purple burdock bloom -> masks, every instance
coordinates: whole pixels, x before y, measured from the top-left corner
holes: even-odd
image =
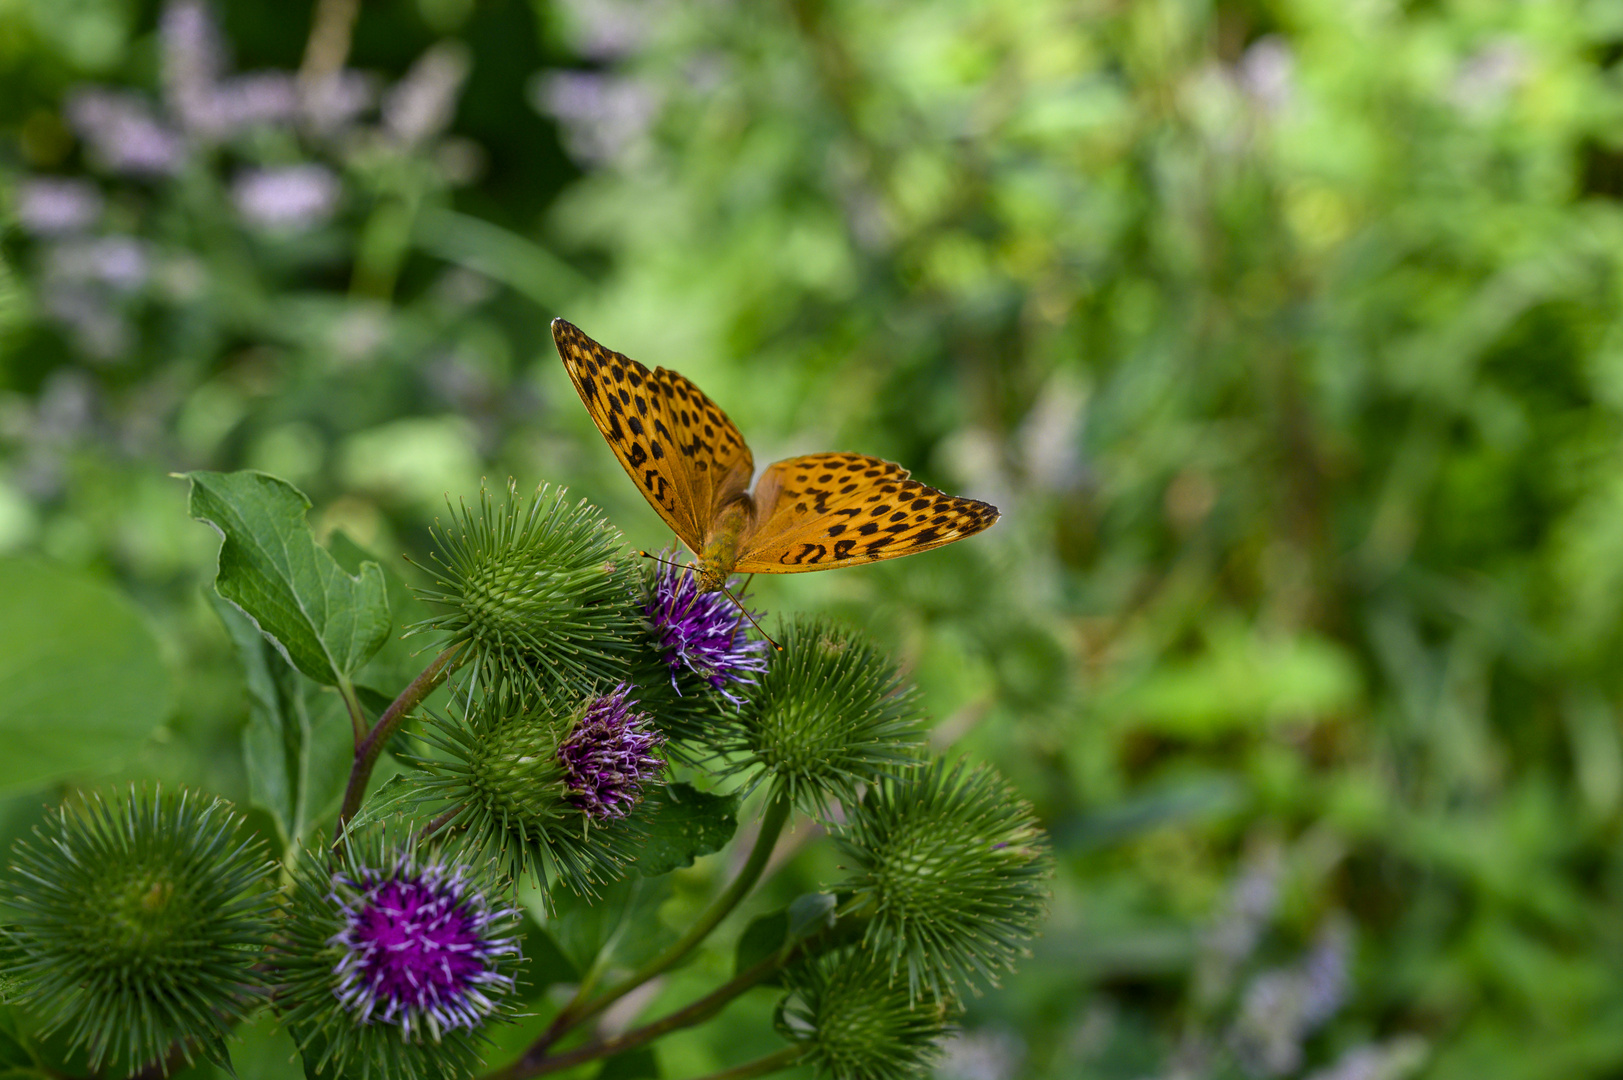
[[[671,672],[672,684],[680,694],[676,676],[686,668],[735,705],[740,699],[726,689],[731,684],[753,684],[750,674],[766,670],[765,643],[749,639],[745,611],[722,591],[699,595],[696,577],[688,568],[676,566],[674,560],[661,564],[644,611]]]
[[[498,972],[496,958],[519,953],[517,938],[492,936],[492,928],[513,917],[514,910],[493,910],[478,890],[470,887],[464,870],[435,863],[420,867],[403,855],[392,870],[363,870],[353,875],[341,873],[334,877],[332,900],[341,908],[347,925],[327,943],[345,950],[334,971],[339,981],[333,992],[359,1023],[396,1024],[408,1040],[425,1026],[436,1040],[445,1032],[460,1028],[475,1029],[498,1008],[496,999],[513,987],[513,977]]]
[[[623,682],[609,693],[592,698],[577,724],[558,747],[558,758],[565,771],[565,780],[573,804],[593,818],[606,819],[623,818],[640,799],[642,786],[658,773],[665,763],[653,752],[663,741],[663,736],[653,727],[649,715],[633,711],[636,703],[629,699],[631,687]]]

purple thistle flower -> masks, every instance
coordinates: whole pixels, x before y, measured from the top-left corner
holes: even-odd
[[[725,688],[730,684],[753,684],[755,680],[746,676],[766,670],[765,642],[750,640],[744,610],[722,591],[699,595],[695,576],[689,569],[674,565],[674,560],[660,565],[644,611],[671,672],[672,686],[680,693],[676,678],[684,668],[698,676],[731,703],[738,704],[740,699]]]
[[[516,937],[488,937],[491,927],[513,917],[515,910],[491,908],[479,891],[470,887],[464,870],[433,863],[422,867],[403,854],[391,870],[365,870],[334,875],[331,899],[344,913],[346,927],[327,942],[345,950],[334,971],[339,981],[333,992],[360,1024],[377,1022],[398,1025],[405,1040],[426,1025],[435,1039],[456,1028],[476,1029],[498,1007],[495,998],[513,988],[513,978],[498,971],[494,959],[520,951]]]
[[[663,736],[653,728],[649,714],[632,711],[636,703],[628,699],[631,687],[623,682],[608,694],[595,697],[557,751],[572,803],[593,818],[605,819],[624,818],[641,797],[641,787],[663,767],[663,761],[652,752],[663,742]]]

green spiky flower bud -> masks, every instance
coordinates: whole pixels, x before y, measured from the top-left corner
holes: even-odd
[[[518,910],[501,899],[503,884],[479,869],[486,860],[462,858],[465,852],[426,852],[410,840],[396,840],[380,829],[347,832],[334,857],[307,854],[296,873],[283,934],[269,954],[276,987],[274,1002],[300,1049],[308,1074],[372,1080],[448,1080],[472,1075],[480,1063],[479,1048],[489,1024],[510,1014],[520,953]]]
[[[586,502],[570,505],[563,490],[542,486],[528,502],[510,484],[506,504],[498,508],[483,490],[477,506],[453,510],[451,523],[431,530],[440,550],[433,555],[438,577],[435,588],[419,592],[424,601],[442,610],[442,614],[411,627],[412,632],[431,630],[445,634],[444,647],[464,645],[474,669],[488,687],[506,682],[554,687],[584,681],[619,682],[634,650],[642,647],[640,599],[643,578],[617,532]]]
[[[440,752],[436,760],[423,762],[428,775],[418,783],[418,799],[433,807],[445,807],[445,827],[462,833],[469,843],[504,860],[512,877],[527,876],[549,890],[559,880],[579,894],[592,895],[598,885],[617,879],[643,837],[630,813],[657,781],[664,763],[655,752],[661,741],[647,714],[639,710],[630,687],[624,684],[562,708],[546,697],[505,692],[487,696],[461,721],[438,721],[425,736]]]
[[[986,766],[948,765],[939,759],[905,778],[887,778],[871,790],[833,837],[848,861],[850,874],[837,891],[854,893],[851,911],[871,918],[864,941],[879,955],[889,957],[892,972],[905,965],[908,990],[945,996],[981,982],[996,985],[999,971],[1011,969],[1046,913],[1048,895],[1044,882],[1051,873],[1051,855],[1031,809],[996,772]]]
[[[938,1054],[938,1043],[951,1029],[952,1012],[946,1002],[929,995],[911,995],[893,980],[886,965],[861,949],[846,949],[819,957],[793,970],[786,979],[789,992],[778,1009],[777,1027],[781,1034],[806,1048],[802,1060],[812,1066],[817,1074],[839,1080],[901,1080],[923,1074]]]
[[[797,807],[810,814],[822,814],[829,799],[852,805],[862,786],[917,762],[915,747],[923,737],[912,690],[902,681],[894,663],[864,636],[823,619],[798,619],[789,626],[782,640],[783,650],[772,657],[753,692],[717,735],[716,747],[730,758],[729,772],[761,770],[774,791],[789,796]]]
[[[138,794],[106,800],[93,796],[61,808],[28,840],[14,844],[8,885],[16,921],[8,931],[21,1002],[87,1052],[93,1070],[109,1061],[133,1073],[160,1060],[176,1045],[186,1057],[215,1045],[259,998],[264,984],[254,965],[271,937],[274,883],[262,844],[239,838],[241,820],[223,800],[186,793]]]

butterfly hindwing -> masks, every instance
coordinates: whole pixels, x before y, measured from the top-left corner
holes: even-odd
[[[797,457],[775,463],[764,472],[755,489],[757,526],[744,538],[736,568],[738,573],[791,573],[872,562],[928,550],[980,532],[998,520],[998,511],[987,503],[953,496],[910,479],[907,470],[893,463],[862,455],[834,453]]]
[[[735,426],[699,389],[681,375],[661,368],[652,371],[622,354],[607,349],[564,320],[558,318],[551,324],[560,356],[588,412],[628,474],[669,527],[696,553],[702,548],[710,523],[723,502],[745,491],[753,471],[753,458]]]

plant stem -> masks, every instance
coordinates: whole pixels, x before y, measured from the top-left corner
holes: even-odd
[[[312,26],[299,72],[299,80],[302,86],[307,87],[333,77],[342,69],[350,51],[354,26],[359,10],[359,0],[317,0]]]
[[[345,825],[359,808],[376,762],[387,743],[414,708],[445,680],[461,661],[464,647],[460,643],[441,652],[428,667],[408,685],[383,713],[358,745],[335,831],[335,840],[342,836]]]
[[[751,1062],[707,1075],[698,1080],[749,1080],[783,1070],[797,1063],[806,1054],[806,1048],[802,1046],[790,1046]]]
[[[423,827],[419,835],[418,840],[426,840],[438,832],[462,811],[463,807],[459,805],[452,807],[436,817]]]
[[[787,957],[774,953],[708,995],[662,1018],[609,1039],[599,1039],[549,1058],[536,1053],[534,1047],[512,1066],[488,1075],[484,1080],[522,1080],[555,1072],[587,1062],[637,1048],[675,1030],[696,1025],[712,1017],[735,998],[767,977],[787,961]]]
[[[742,900],[756,884],[768,861],[790,813],[791,805],[787,797],[780,795],[768,806],[753,847],[738,875],[678,941],[588,1004],[583,1004],[592,987],[584,983],[543,1034],[527,1051],[521,1062],[531,1063],[541,1060],[547,1049],[571,1028],[597,1014],[630,991],[672,967],[696,947]]]
[[[367,732],[365,717],[351,682],[346,678],[341,678],[337,686],[339,692],[351,720],[355,744],[358,749]]]
[[[697,1025],[715,1016],[731,1001],[778,971],[806,956],[844,945],[861,937],[868,923],[863,918],[839,918],[834,925],[792,944],[786,945],[741,973],[708,995],[662,1018],[609,1039],[598,1039],[552,1057],[534,1056],[534,1049],[512,1065],[487,1075],[483,1080],[527,1080],[637,1048],[676,1030]]]

